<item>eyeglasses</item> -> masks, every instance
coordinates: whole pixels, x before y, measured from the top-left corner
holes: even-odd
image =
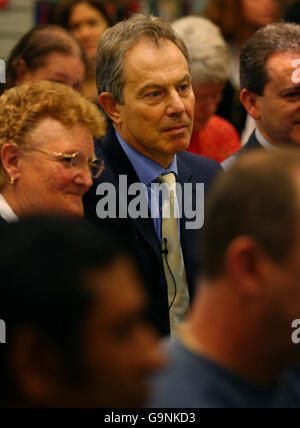
[[[98,178],[105,169],[104,162],[102,159],[96,158],[91,161],[88,160],[86,155],[82,152],[78,152],[71,154],[61,153],[57,152],[53,152],[48,150],[32,149],[30,147],[30,151],[33,151],[51,155],[58,157],[60,161],[64,162],[66,167],[79,170],[83,170],[87,164],[89,168],[91,175],[94,179]]]

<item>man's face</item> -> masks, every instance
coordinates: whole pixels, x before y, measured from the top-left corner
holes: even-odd
[[[265,87],[263,95],[257,97],[257,124],[259,129],[267,140],[275,145],[288,144],[300,145],[300,82],[296,83],[292,81],[299,77],[299,73],[294,74],[299,66],[293,67],[292,62],[300,58],[300,50],[298,54],[289,54],[277,53],[270,57],[267,62],[267,70],[270,80]]]
[[[193,125],[194,105],[195,101],[191,83],[191,78],[185,57],[176,45],[168,40],[160,40],[160,45],[156,46],[152,41],[144,39],[139,42],[124,56],[124,70],[125,84],[123,92],[124,105],[118,105],[120,116],[120,123],[115,127],[127,143],[139,152],[165,167],[169,166],[175,154],[182,152],[189,146]]]
[[[147,377],[154,371],[161,367],[163,358],[156,344],[157,338],[156,334],[143,318],[143,314],[145,303],[145,297],[132,261],[125,259],[119,259],[105,270],[96,271],[89,276],[88,282],[92,287],[93,292],[96,296],[91,310],[86,321],[83,331],[82,355],[84,367],[85,381],[80,389],[83,399],[81,405],[87,406],[110,407],[137,407],[143,404],[147,396],[148,390]]]

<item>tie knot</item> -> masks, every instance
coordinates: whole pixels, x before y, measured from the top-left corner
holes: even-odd
[[[158,178],[158,181],[161,183],[165,183],[169,185],[170,186],[175,184],[176,182],[176,178],[174,173],[172,172],[164,175],[160,175]]]

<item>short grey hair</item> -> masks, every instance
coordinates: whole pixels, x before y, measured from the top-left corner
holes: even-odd
[[[219,27],[206,18],[193,16],[189,16],[177,20],[172,23],[172,26],[185,43],[189,51],[191,59],[191,74],[194,83],[201,84],[225,82],[228,78],[229,74],[229,54],[228,47],[220,31]]]
[[[264,89],[270,79],[267,71],[266,64],[268,59],[272,54],[279,53],[287,53],[300,54],[300,27],[298,24],[286,23],[275,23],[264,27],[259,30],[248,40],[241,53],[240,62],[240,72],[241,88],[246,89],[260,96],[263,95]]]
[[[188,51],[184,43],[168,23],[161,19],[153,16],[140,14],[136,14],[127,20],[121,22],[106,30],[100,39],[97,50],[96,61],[96,82],[99,95],[104,92],[110,92],[116,102],[123,105],[123,90],[125,83],[123,68],[125,54],[138,43],[141,39],[148,38],[158,45],[162,39],[169,40],[173,42],[180,50],[186,59],[188,65],[190,68],[190,59]],[[111,122],[101,105],[100,107],[109,123]]]

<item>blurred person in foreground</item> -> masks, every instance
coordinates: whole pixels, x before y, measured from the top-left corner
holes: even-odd
[[[99,0],[63,0],[58,3],[56,11],[56,20],[57,24],[63,27],[71,32],[81,45],[85,52],[88,59],[88,68],[86,77],[80,86],[80,91],[84,96],[92,101],[97,102],[98,98],[96,84],[96,70],[95,63],[98,41],[104,32],[111,24],[110,19],[106,11],[103,1]]]
[[[7,62],[6,78],[7,80],[6,89],[25,83],[36,82],[46,80],[64,84],[78,90],[81,83],[85,77],[87,65],[87,61],[84,53],[78,42],[65,30],[57,26],[49,25],[42,25],[34,28],[27,32],[20,40],[11,52]]]
[[[206,13],[206,17],[215,23],[220,28],[228,44],[230,53],[230,62],[229,81],[226,86],[217,113],[218,114],[231,122],[239,132],[243,143],[247,140],[252,131],[255,126],[251,117],[247,113],[240,101],[239,96],[240,92],[239,69],[239,59],[241,50],[249,38],[260,28],[279,20],[281,15],[280,2],[277,0],[209,0]]]
[[[100,175],[103,169],[103,164],[101,160],[95,158],[93,137],[102,136],[105,131],[103,120],[96,107],[72,89],[60,84],[45,81],[37,83],[22,85],[6,91],[0,98],[0,221],[12,222],[29,215],[38,214],[56,214],[73,217],[83,217],[82,197],[88,190],[92,184],[92,178]]]
[[[158,375],[154,383],[154,395],[151,403],[152,407],[237,408],[263,408],[300,407],[300,347],[292,341],[294,319],[299,319],[300,283],[300,153],[295,149],[280,152],[257,151],[241,158],[226,174],[219,178],[211,193],[208,202],[203,244],[204,274],[187,323],[183,326],[176,340],[168,344],[170,363],[162,374]]]
[[[183,42],[168,23],[157,17],[137,14],[107,30],[99,41],[97,56],[97,82],[100,106],[110,126],[106,136],[95,144],[96,155],[104,159],[106,170],[100,178],[94,181],[94,185],[84,198],[86,218],[97,222],[106,220],[107,227],[118,228],[136,248],[150,297],[152,321],[162,334],[172,334],[188,312],[190,301],[193,296],[196,271],[196,230],[202,226],[202,197],[221,168],[216,161],[187,152],[193,127],[194,107],[195,100],[191,82],[188,51]],[[180,202],[178,189],[182,189],[181,195],[190,209],[177,209]],[[170,190],[161,197],[161,186]],[[140,198],[136,206],[134,194]]]
[[[163,357],[157,347],[157,335],[143,319],[146,302],[146,298],[142,289],[137,268],[127,249],[119,245],[117,237],[100,228],[94,229],[91,225],[70,220],[30,219],[6,226],[7,240],[0,250],[1,285],[0,290],[0,316],[6,323],[6,344],[0,345],[0,407],[26,408],[79,407],[135,407],[143,405],[148,393],[147,376],[162,366]]]
[[[249,115],[255,120],[256,127],[245,146],[233,156],[223,162],[224,168],[228,168],[240,154],[256,148],[272,150],[291,145],[300,146],[300,134],[299,129],[300,117],[300,28],[298,24],[284,23],[275,23],[258,30],[248,41],[241,52],[240,67],[241,92],[240,98]]]
[[[221,99],[223,90],[229,75],[229,57],[227,45],[218,27],[205,18],[189,16],[173,22],[172,26],[184,41],[191,57],[191,72],[193,89],[195,96],[195,109],[194,126],[190,144],[188,151],[208,157],[221,162],[241,148],[240,139],[238,133],[228,121],[215,114],[219,103]]]

